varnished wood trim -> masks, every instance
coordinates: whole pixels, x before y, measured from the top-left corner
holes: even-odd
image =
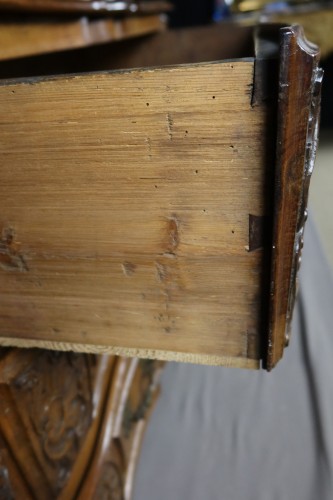
[[[90,460],[93,453],[100,430],[100,426],[103,422],[105,406],[109,397],[110,389],[110,380],[112,384],[112,377],[118,363],[117,358],[105,355],[98,356],[96,374],[93,381],[93,411],[94,417],[86,435],[84,443],[74,464],[69,479],[56,500],[65,500],[73,498],[77,498],[77,494],[81,486],[82,481],[90,465]]]
[[[316,135],[318,120],[321,72],[318,68],[319,56],[319,49],[307,41],[300,27],[295,26],[281,29],[281,51],[279,85],[278,118],[277,158],[275,182],[274,225],[273,229],[269,332],[266,366],[268,370],[272,369],[283,355],[283,351],[288,339],[288,328],[291,320],[296,282],[296,275],[303,232],[305,208],[310,175],[312,171],[316,147]]]

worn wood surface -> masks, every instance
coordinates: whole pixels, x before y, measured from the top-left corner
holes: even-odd
[[[289,332],[297,285],[297,272],[300,264],[309,184],[316,154],[322,72],[318,67],[319,49],[307,41],[301,28],[297,27],[281,29],[281,55],[279,85],[277,155],[275,178],[274,222],[272,248],[271,297],[267,365],[267,369],[272,369],[282,356],[284,348],[289,342]]]
[[[81,348],[134,355],[200,362],[256,367],[260,356],[260,345],[263,249],[249,252],[249,215],[264,216],[264,186],[267,164],[262,145],[266,132],[264,106],[252,107],[253,59],[152,70],[90,75],[23,82],[3,82],[0,88],[1,181],[0,192],[2,239],[0,256],[1,286],[0,316],[2,344],[51,346],[57,348]]]
[[[114,357],[35,350],[10,349],[1,351],[0,372],[0,497],[7,500],[38,499],[113,499],[130,500],[136,462],[143,433],[148,418],[158,394],[158,378],[162,366],[160,362],[123,359]]]
[[[56,19],[48,18],[26,18],[20,20],[18,16],[0,19],[0,61],[29,56],[65,50],[70,50],[108,42],[113,42],[156,32],[165,28],[165,22],[161,16],[155,15],[132,17],[114,19],[110,18],[94,19],[82,18],[65,20],[60,18]]]

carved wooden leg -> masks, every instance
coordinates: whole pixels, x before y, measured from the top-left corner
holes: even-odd
[[[68,499],[113,499],[129,500],[131,493],[135,466],[147,416],[158,393],[157,381],[162,363],[117,357],[33,350],[9,349],[1,352],[0,363],[0,499],[43,499],[47,498]]]

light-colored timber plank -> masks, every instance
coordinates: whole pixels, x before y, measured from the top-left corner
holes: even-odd
[[[163,359],[189,360],[241,366],[257,366],[260,355],[260,321],[262,302],[263,253],[261,249],[249,253],[249,214],[264,215],[265,147],[265,109],[251,106],[253,59],[231,62],[86,75],[24,82],[4,82],[0,87],[0,219],[2,230],[0,253],[0,336],[31,345],[75,345],[102,352],[140,352],[151,358],[156,353]]]
[[[0,60],[5,60],[22,57],[31,56],[58,51],[75,49],[103,43],[117,41],[161,31],[165,28],[165,20],[163,16],[157,15],[148,15],[150,16],[130,17],[119,19],[106,18],[102,19],[90,19],[86,17],[69,20],[36,19],[28,21],[0,21]]]

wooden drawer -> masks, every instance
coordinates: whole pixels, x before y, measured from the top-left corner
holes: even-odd
[[[283,28],[279,35],[277,27],[262,29],[256,40],[256,55],[246,58],[216,61],[216,45],[202,43],[207,52],[194,51],[201,31],[190,31],[191,44],[182,32],[157,36],[158,53],[145,52],[144,45],[151,47],[155,40],[148,39],[112,58],[117,71],[0,81],[0,219],[2,234],[0,249],[1,290],[0,295],[0,344],[8,346],[39,347],[253,368],[272,368],[282,355],[292,308],[308,185],[315,150],[321,76],[317,49],[307,44],[298,28]],[[170,36],[178,50],[174,57],[178,65],[164,66],[171,63]],[[151,67],[136,69],[118,69],[143,63]]]

